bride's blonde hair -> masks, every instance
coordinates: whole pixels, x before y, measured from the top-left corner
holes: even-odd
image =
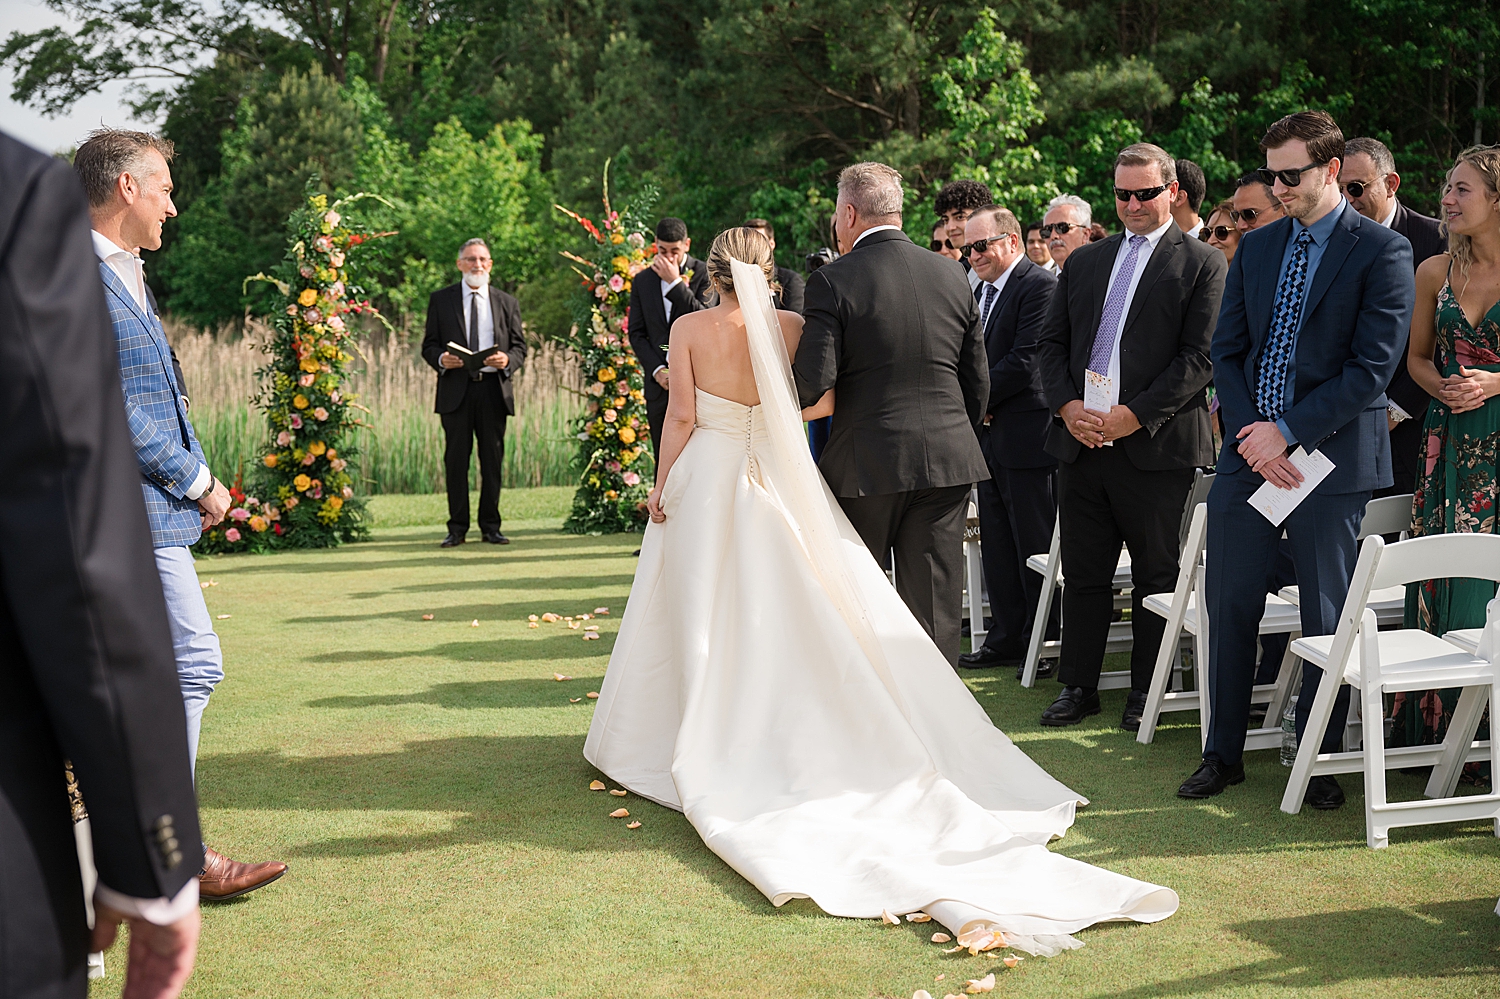
[[[745,227],[736,227],[721,232],[714,240],[707,259],[707,270],[722,292],[733,294],[735,290],[730,261],[735,260],[760,267],[773,292],[780,290],[776,279],[775,260],[770,242],[763,233],[756,229]]]
[[[1460,153],[1448,174],[1448,183],[1451,183],[1452,171],[1461,164],[1467,163],[1479,173],[1492,198],[1500,194],[1500,145],[1478,145],[1466,149]],[[1472,240],[1468,235],[1448,233],[1446,218],[1441,224],[1441,230],[1449,242],[1449,252],[1460,273],[1466,274],[1473,260]]]

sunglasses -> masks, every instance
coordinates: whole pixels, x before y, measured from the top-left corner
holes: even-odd
[[[1087,230],[1088,226],[1063,222],[1043,225],[1038,231],[1043,239],[1050,239],[1054,232],[1059,235],[1065,235],[1074,229]]]
[[[939,252],[945,249],[955,249],[951,241],[947,239],[939,240],[933,239],[930,243],[930,249],[934,252]]]
[[[1267,186],[1271,186],[1278,178],[1287,188],[1294,188],[1300,186],[1303,174],[1327,165],[1323,163],[1315,163],[1301,168],[1281,170],[1274,170],[1264,167],[1256,169],[1254,173],[1261,182]]]
[[[1230,234],[1238,232],[1234,227],[1221,225],[1210,227],[1205,225],[1199,232],[1199,240],[1206,242],[1211,238],[1215,238],[1222,242],[1228,240]]]
[[[984,254],[991,245],[1000,243],[1009,238],[1005,235],[996,237],[979,239],[958,248],[961,256],[969,256],[971,251],[978,254]]]
[[[1233,221],[1237,222],[1242,219],[1254,226],[1256,220],[1260,215],[1275,211],[1276,213],[1283,210],[1280,205],[1265,209],[1248,208],[1241,210],[1231,210],[1230,214]]]
[[[1141,205],[1158,197],[1164,192],[1168,190],[1169,185],[1161,185],[1153,187],[1138,189],[1129,189],[1115,188],[1114,193],[1117,200],[1123,203],[1128,202],[1133,196]]]
[[[1352,181],[1342,185],[1341,186],[1347,197],[1356,198],[1362,197],[1366,190],[1374,184],[1358,181]]]

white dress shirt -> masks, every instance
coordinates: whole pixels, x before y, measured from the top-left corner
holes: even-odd
[[[123,248],[96,230],[91,230],[95,255],[115,272],[143,315],[152,316],[145,293],[143,262],[138,254]],[[200,464],[199,472],[184,492],[184,497],[190,500],[198,500],[210,489],[213,478],[207,466]]]
[[[1184,230],[1185,235],[1191,239],[1198,239],[1205,223],[1201,216],[1199,220],[1192,228]]]
[[[1170,217],[1163,226],[1145,235],[1147,243],[1138,250],[1134,272],[1128,285],[1124,304],[1117,329],[1107,332],[1114,338],[1106,376],[1110,379],[1111,391],[1110,405],[1118,405],[1121,383],[1120,369],[1121,335],[1142,275],[1147,267],[1154,250],[1168,230],[1176,224]],[[1107,288],[1112,286],[1129,251],[1132,233],[1127,230],[1119,245]],[[1105,335],[1106,331],[1102,327],[1096,335]]]
[[[472,303],[478,303],[478,352],[482,355],[488,355],[496,345],[488,282],[477,289],[470,287],[465,281],[462,285],[463,293],[463,320],[470,343],[474,342],[471,331],[467,329],[469,322]],[[480,369],[481,372],[496,372],[496,368],[485,366]]]
[[[901,226],[892,224],[882,224],[870,228],[866,230],[857,237],[851,247],[851,249],[866,237],[871,234],[882,231],[889,230],[900,230]]]
[[[1392,228],[1397,210],[1398,200],[1393,198],[1391,202],[1390,208],[1384,218],[1380,220],[1380,224],[1387,228]]]
[[[990,315],[998,304],[1001,296],[1009,278],[1022,259],[1025,259],[1025,253],[1020,253],[1012,262],[993,282],[980,281],[981,285],[992,286],[995,290],[988,313],[985,309],[985,300],[991,298],[987,289],[981,293],[979,300],[981,311],[981,336],[985,332]]]

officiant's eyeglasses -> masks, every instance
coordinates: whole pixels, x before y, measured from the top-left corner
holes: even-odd
[[[1115,188],[1114,193],[1117,200],[1126,204],[1133,196],[1139,203],[1144,204],[1155,199],[1168,189],[1169,185],[1162,185],[1153,187],[1138,189],[1129,189]]]
[[[1300,186],[1304,173],[1326,166],[1326,161],[1322,163],[1313,163],[1301,168],[1278,170],[1274,170],[1264,167],[1256,169],[1254,173],[1263,184],[1270,188],[1278,178],[1287,188],[1294,188]]]
[[[1074,229],[1087,230],[1089,227],[1074,223],[1062,222],[1042,225],[1038,231],[1043,239],[1050,239],[1054,232],[1059,235],[1065,235]]]

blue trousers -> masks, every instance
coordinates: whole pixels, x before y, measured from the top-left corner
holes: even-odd
[[[190,762],[195,770],[202,716],[214,687],[224,678],[220,644],[212,624],[190,551],[185,545],[155,548],[155,556],[165,598],[179,681],[186,711]]]
[[[1242,761],[1250,707],[1251,688],[1255,684],[1257,639],[1269,574],[1273,571],[1283,529],[1287,536],[1299,589],[1303,636],[1333,634],[1351,581],[1357,554],[1356,535],[1371,492],[1327,494],[1315,490],[1278,528],[1247,503],[1265,479],[1247,468],[1217,476],[1208,499],[1206,604],[1210,623],[1209,692],[1212,716],[1203,757],[1234,766]],[[1300,740],[1323,671],[1314,665],[1303,664],[1303,683],[1296,710],[1297,732]],[[1347,716],[1349,689],[1340,691],[1320,751],[1337,751]]]

